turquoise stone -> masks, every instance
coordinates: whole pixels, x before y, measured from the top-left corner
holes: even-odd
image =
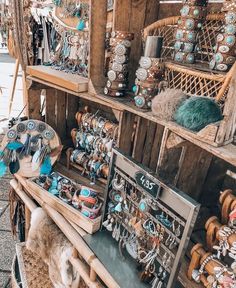
[[[139,209],[142,211],[145,211],[146,209],[146,204],[143,202],[142,201],[139,205]]]
[[[138,106],[142,106],[143,104],[143,99],[139,97],[138,96],[135,100],[136,105]]]
[[[234,43],[235,41],[235,37],[233,36],[227,36],[226,39],[226,43],[230,45]]]
[[[85,27],[85,23],[84,20],[81,20],[77,25],[76,29],[80,31],[83,31]]]
[[[132,90],[135,94],[137,90],[137,86],[135,84],[132,88]]]

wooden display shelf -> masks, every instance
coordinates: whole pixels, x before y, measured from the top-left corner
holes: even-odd
[[[100,104],[108,106],[113,109],[120,111],[127,111],[148,120],[161,125],[180,136],[186,140],[196,145],[214,155],[235,166],[236,166],[236,146],[231,143],[224,146],[218,147],[213,146],[207,143],[201,141],[199,135],[192,132],[180,126],[174,122],[168,122],[160,119],[153,115],[151,111],[145,111],[137,108],[134,104],[133,98],[131,96],[127,96],[122,98],[115,98],[106,96],[100,93],[94,94],[86,92],[82,92],[80,93],[64,88],[58,86],[53,83],[32,76],[28,76],[27,79],[33,83],[38,83],[42,84],[45,89],[49,88],[49,87],[61,90],[75,96]],[[212,129],[214,129],[215,125],[212,125]]]
[[[87,78],[74,74],[56,70],[49,66],[45,66],[42,65],[38,66],[28,66],[27,69],[27,73],[32,76],[42,80],[47,79],[47,81],[59,86],[59,87],[63,87],[72,91],[77,92],[83,92],[88,91],[88,84],[89,80]]]

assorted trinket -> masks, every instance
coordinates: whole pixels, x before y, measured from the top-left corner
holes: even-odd
[[[110,96],[117,97],[124,96],[125,92],[128,87],[128,64],[131,47],[131,42],[134,38],[134,34],[132,33],[120,31],[113,31],[111,34],[110,43],[111,49],[111,53],[109,65],[109,70],[107,74],[108,78],[106,85],[104,89],[104,94]]]
[[[178,24],[175,35],[176,41],[174,45],[174,49],[175,51],[173,57],[176,62],[182,63],[193,64],[195,61],[195,56],[197,48],[196,43],[197,45],[197,35],[199,31],[202,27],[202,24],[206,16],[206,7],[209,0],[188,0],[184,2],[184,5],[181,10],[181,16],[179,20],[178,19]]]
[[[117,241],[121,257],[125,260],[124,255],[125,250],[139,265],[139,275],[140,281],[151,284],[151,287],[156,288],[166,287],[167,283],[170,285],[169,279],[177,272],[177,267],[175,264],[178,260],[176,255],[181,255],[180,248],[181,241],[187,241],[183,237],[186,228],[186,224],[182,217],[164,203],[159,196],[166,192],[159,181],[152,182],[147,173],[143,174],[140,169],[136,171],[137,167],[131,161],[126,159],[122,154],[117,154],[116,150],[113,150],[114,158],[122,169],[115,164],[111,168],[112,174],[108,185],[108,189],[105,212],[102,225],[104,229],[108,230],[113,238]],[[130,168],[128,166],[126,161],[130,161]]]
[[[219,34],[217,35],[216,40],[215,52],[212,59],[209,64],[210,68],[210,69],[214,69],[220,71],[227,71],[231,68],[235,61],[236,53],[236,3],[233,1],[228,1],[227,6],[224,8],[227,9],[227,10],[225,14],[224,26],[223,27]]]
[[[86,172],[90,177],[93,184],[97,178],[107,178],[109,171],[109,163],[110,161],[112,148],[116,145],[118,133],[118,125],[111,122],[104,118],[91,113],[78,112],[76,116],[78,123],[79,129],[72,129],[72,138],[76,149],[72,153],[70,157],[71,162],[75,163],[83,167],[83,173]]]
[[[89,187],[84,186],[78,187],[74,182],[67,178],[53,171],[49,176],[41,176],[33,181],[37,184],[50,193],[55,196],[59,198],[64,202],[72,206],[77,209],[86,217],[92,219],[96,219],[100,214],[100,210],[102,206],[102,201],[99,199],[97,191]]]
[[[7,133],[3,141],[0,153],[0,175],[2,176],[7,172],[7,166],[12,174],[19,173],[27,177],[31,177],[36,174],[47,175],[51,172],[52,165],[59,154],[60,154],[62,147],[56,137],[55,131],[44,122],[33,120],[20,122],[11,128]]]

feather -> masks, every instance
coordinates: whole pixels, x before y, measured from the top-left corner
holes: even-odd
[[[7,149],[12,150],[16,150],[23,147],[23,144],[21,142],[13,141],[14,142],[9,142],[7,145]]]
[[[40,150],[39,150],[35,152],[32,159],[32,171],[35,171],[39,169],[37,168],[39,168],[41,164],[40,159]]]
[[[9,167],[10,173],[13,174],[17,173],[19,171],[20,167],[20,165],[18,159],[15,160],[17,161],[14,161],[10,162]]]
[[[48,175],[50,174],[52,169],[51,158],[48,156],[46,156],[44,160],[40,169],[40,175]]]
[[[6,174],[7,168],[6,163],[5,165],[4,161],[0,161],[0,177],[2,177]]]
[[[59,154],[60,154],[63,148],[63,145],[59,145],[59,146],[53,149],[52,150],[50,154],[50,157],[55,157]]]

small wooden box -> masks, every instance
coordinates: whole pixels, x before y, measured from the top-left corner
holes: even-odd
[[[66,219],[74,223],[90,234],[92,234],[99,230],[100,228],[101,221],[102,217],[100,216],[95,219],[91,219],[85,216],[78,210],[72,206],[64,202],[59,198],[51,194],[40,186],[34,182],[34,179],[28,179],[27,178],[26,183],[29,189],[32,190],[35,195],[43,201],[49,205],[64,216]]]

